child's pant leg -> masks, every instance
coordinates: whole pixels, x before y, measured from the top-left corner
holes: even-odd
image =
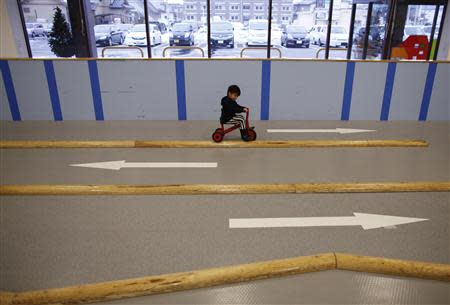
[[[236,114],[228,123],[234,124],[238,124],[240,125],[240,129],[245,129],[246,127],[245,123],[245,119],[243,115]]]

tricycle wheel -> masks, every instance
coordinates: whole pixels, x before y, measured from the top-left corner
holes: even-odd
[[[222,141],[224,136],[223,132],[219,129],[218,129],[212,134],[212,138],[214,142],[218,143]]]
[[[247,132],[247,141],[255,141],[257,137],[257,136],[256,132],[252,129],[248,129]]]

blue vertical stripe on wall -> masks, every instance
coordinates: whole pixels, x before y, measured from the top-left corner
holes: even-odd
[[[422,102],[420,111],[419,118],[420,121],[424,121],[427,119],[428,111],[432,93],[434,82],[435,77],[436,73],[437,65],[436,63],[430,63],[428,69],[428,71],[424,90]]]
[[[175,62],[176,68],[176,80],[177,94],[178,116],[178,120],[185,120],[187,119],[186,110],[186,104],[185,83],[185,76],[184,61],[182,60],[176,60]]]
[[[91,86],[93,100],[96,120],[104,120],[102,101],[100,87],[98,71],[97,62],[94,60],[89,60],[88,63],[89,71]]]
[[[394,83],[396,70],[396,63],[391,61],[388,65],[386,80],[383,99],[381,112],[380,116],[380,120],[384,121],[389,119],[389,115],[391,100]]]
[[[261,120],[269,120],[270,98],[270,89],[271,67],[271,61],[267,60],[263,60],[262,63],[262,72],[261,93]]]
[[[51,60],[44,60],[44,66],[46,74],[49,92],[50,95],[53,112],[54,118],[55,121],[59,121],[63,120],[57,86],[54,68],[53,63]]]
[[[21,117],[13,83],[9,66],[8,62],[5,60],[0,60],[0,67],[8,100],[9,104],[9,106],[12,118],[15,121],[20,121]]]
[[[343,100],[341,116],[341,120],[349,120],[351,104],[354,75],[355,69],[355,62],[347,62],[346,71],[345,83],[344,88]]]

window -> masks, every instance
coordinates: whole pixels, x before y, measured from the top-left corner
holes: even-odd
[[[25,24],[25,35],[29,42],[32,58],[39,58],[62,57],[70,57],[74,56],[74,46],[71,37],[71,29],[67,4],[68,3],[54,0],[52,1],[46,1],[45,5],[40,3],[30,3],[30,1],[21,0],[20,2]],[[64,27],[66,31],[58,31],[53,38],[52,36],[55,17],[58,14],[64,18],[65,25],[58,24],[58,28]],[[52,42],[62,45],[67,47],[52,48]]]
[[[332,23],[330,39],[329,59],[345,59],[347,56],[347,48],[349,36],[350,28],[350,19],[352,6],[352,2],[335,1],[333,5],[332,12]],[[326,8],[322,9],[323,13],[325,11],[327,13],[322,16],[327,19],[324,22],[325,26],[321,29],[323,34],[326,38],[327,28],[326,24],[328,21],[328,2]],[[325,58],[325,50],[320,53],[320,58]]]
[[[154,34],[150,33],[150,38],[152,39],[151,48],[152,58],[161,58],[165,57],[178,58],[194,58],[202,57],[201,49],[207,59],[207,35],[206,16],[206,0],[184,2],[184,5],[177,4],[173,5],[163,4],[167,2],[156,0],[147,0],[152,4],[147,6],[149,10],[148,15],[150,22],[163,29],[157,30]],[[165,13],[156,13],[152,10],[156,7]],[[193,47],[190,49],[182,49],[177,47]],[[138,1],[127,1],[131,5]],[[164,50],[167,47],[174,47],[169,49]],[[163,18],[163,14],[168,17]]]
[[[428,58],[433,59],[436,51],[436,42],[439,33],[443,7],[439,6],[435,31],[434,36],[431,38],[431,30],[436,10],[436,6],[432,5],[416,5],[403,3],[403,4],[399,5],[399,10],[406,13],[406,21],[403,23],[395,19],[392,47],[391,52],[391,59],[423,60]],[[412,43],[415,47],[407,52],[406,52],[404,44]],[[377,20],[372,19],[376,27],[380,22]]]
[[[278,14],[278,23],[272,23],[272,44],[281,50],[283,58],[316,58],[316,54],[319,48],[323,47],[326,41],[326,34],[323,29],[327,23],[326,15],[329,7],[318,8],[315,4],[320,4],[320,0],[314,1],[296,1],[291,5],[283,0],[273,0],[273,5],[279,7],[280,13]],[[334,2],[341,2],[336,0]]]
[[[218,8],[221,7],[225,11],[216,10],[212,10],[211,15],[211,46],[212,58],[240,58],[242,49],[248,47],[261,47],[257,50],[244,50],[243,57],[248,58],[264,58],[268,55],[265,48],[267,45],[267,30],[268,26],[267,17],[267,12],[264,11],[264,3],[259,0],[257,4],[245,2],[239,2],[235,0],[230,0],[226,2],[216,0],[212,0],[211,5]],[[258,9],[255,15],[256,5]],[[240,14],[242,9],[243,11],[242,15]],[[262,25],[258,29],[258,25]]]

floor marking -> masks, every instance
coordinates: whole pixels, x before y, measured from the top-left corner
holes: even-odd
[[[229,219],[229,228],[269,228],[292,227],[317,227],[352,226],[361,226],[364,230],[397,226],[397,225],[424,221],[429,219],[402,217],[396,216],[372,214],[358,213],[353,213],[355,216],[345,217],[300,217],[278,218],[243,218]]]
[[[119,170],[122,168],[217,168],[218,164],[215,162],[128,162],[127,164],[126,160],[120,160],[118,161],[112,161],[92,163],[78,164],[71,164],[70,166],[91,168],[104,169],[115,170]]]

